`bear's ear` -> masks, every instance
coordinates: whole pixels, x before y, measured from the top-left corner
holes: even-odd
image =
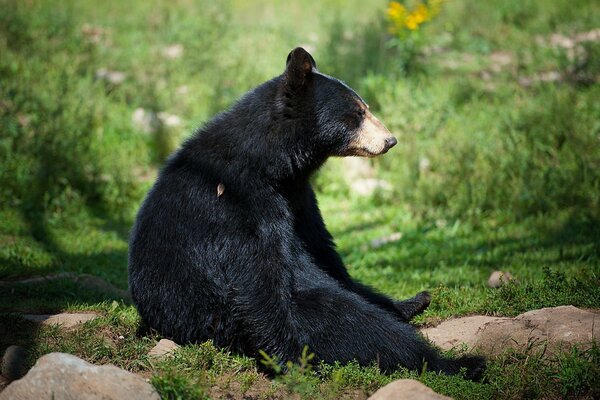
[[[313,68],[316,69],[316,64],[314,59],[307,51],[300,47],[297,47],[288,54],[286,62],[285,78],[287,83],[294,88],[298,88],[303,86],[306,80],[306,77],[312,72]]]

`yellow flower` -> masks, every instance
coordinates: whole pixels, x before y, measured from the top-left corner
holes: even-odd
[[[398,1],[390,1],[386,12],[388,19],[390,22],[389,32],[393,34],[398,33],[406,29],[413,31],[418,29],[420,25],[430,20],[439,13],[441,5],[445,0],[430,0],[426,3],[422,2],[417,3],[410,11],[402,4]]]
[[[428,8],[424,4],[420,3],[412,13],[411,13],[418,25],[426,21],[429,17],[429,13]]]
[[[395,21],[402,19],[406,13],[406,9],[403,5],[396,1],[391,1],[389,4],[387,12],[388,16],[390,20]]]
[[[412,13],[406,17],[405,26],[410,30],[416,30],[419,24],[416,19],[414,15]]]
[[[403,27],[406,14],[406,9],[403,5],[396,1],[389,2],[389,5],[387,10],[387,14],[389,21],[390,19],[391,24],[389,29],[390,33],[396,33],[400,31]]]

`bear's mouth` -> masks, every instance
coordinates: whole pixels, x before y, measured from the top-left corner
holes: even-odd
[[[366,148],[362,148],[351,151],[352,155],[368,157],[376,157],[383,154],[388,153],[386,152],[390,149],[385,147],[382,151],[378,152],[373,152]]]
[[[359,128],[356,132],[354,138],[351,142],[348,147],[347,155],[351,155],[369,157],[375,157],[385,153],[398,142],[385,127],[380,121],[367,110],[364,118]]]

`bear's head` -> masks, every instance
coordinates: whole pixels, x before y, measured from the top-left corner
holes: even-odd
[[[319,149],[318,153],[323,156],[356,156],[375,157],[386,152],[398,142],[377,118],[369,111],[369,107],[357,93],[341,81],[317,71],[316,64],[312,56],[302,48],[298,47],[290,52],[287,58],[285,71],[283,75],[283,91],[280,104],[285,118],[298,120],[304,126],[303,133],[313,149]]]

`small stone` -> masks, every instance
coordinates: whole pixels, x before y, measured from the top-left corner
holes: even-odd
[[[510,272],[498,271],[494,271],[490,276],[487,282],[488,287],[493,288],[497,288],[509,282],[510,281],[514,281],[514,279],[511,273]]]
[[[419,172],[425,174],[423,173],[428,173],[431,169],[431,164],[430,160],[426,157],[421,157],[419,160]]]
[[[379,238],[371,240],[370,245],[370,247],[374,249],[382,246],[386,244],[394,242],[399,241],[402,237],[403,236],[401,232],[394,232],[389,235]]]
[[[12,345],[6,349],[2,358],[1,373],[3,377],[10,381],[20,379],[26,372],[26,366],[27,352],[22,346]]]
[[[164,48],[162,52],[165,57],[171,59],[175,59],[179,58],[183,55],[184,51],[184,46],[181,44],[177,43],[168,46]]]
[[[492,52],[490,55],[490,61],[491,61],[495,64],[500,66],[501,67],[511,64],[511,63],[513,59],[512,53],[503,51],[495,51],[497,52]]]
[[[169,127],[177,127],[182,125],[182,120],[179,116],[171,114],[164,112],[159,112],[157,115],[160,121],[164,126]]]
[[[181,85],[183,86],[180,86],[176,89],[176,93],[179,95],[185,95],[189,94],[190,90],[188,86],[186,85]]]
[[[340,162],[342,165],[341,169],[344,178],[348,184],[351,184],[357,180],[364,179],[374,178],[376,176],[376,172],[372,165],[371,160],[360,157],[345,157],[340,160]]]
[[[180,347],[179,345],[172,341],[167,339],[161,339],[154,348],[149,351],[148,355],[152,357],[161,358],[165,357]]]
[[[104,80],[104,81],[113,85],[117,85],[123,83],[126,77],[125,73],[118,71],[112,71],[105,68],[101,68],[96,71],[96,79],[100,80]]]
[[[157,132],[160,128],[161,122],[155,112],[141,108],[137,108],[134,112],[132,116],[132,121],[135,126],[145,133],[151,134]]]
[[[359,179],[351,184],[352,191],[359,195],[364,196],[368,196],[373,194],[377,190],[383,190],[387,191],[393,189],[390,183],[384,180],[380,179]]]
[[[39,315],[33,314],[26,314],[22,315],[22,318],[37,323],[44,325],[59,325],[65,328],[70,328],[91,320],[96,319],[99,315],[95,313],[62,313],[58,314],[43,314]]]
[[[154,387],[138,376],[112,365],[95,366],[73,355],[62,353],[50,353],[40,358],[31,370],[22,379],[12,382],[0,395],[0,400],[17,399],[69,399],[92,400],[102,399],[107,400],[115,399],[142,400],[157,400],[161,398]]]
[[[432,390],[432,389],[417,381],[412,379],[401,379],[392,382],[381,388],[368,398],[368,400],[448,400],[452,398],[438,394]]]
[[[595,42],[600,41],[600,28],[589,31],[577,34],[575,37],[576,42],[581,43],[579,42],[597,41]]]

